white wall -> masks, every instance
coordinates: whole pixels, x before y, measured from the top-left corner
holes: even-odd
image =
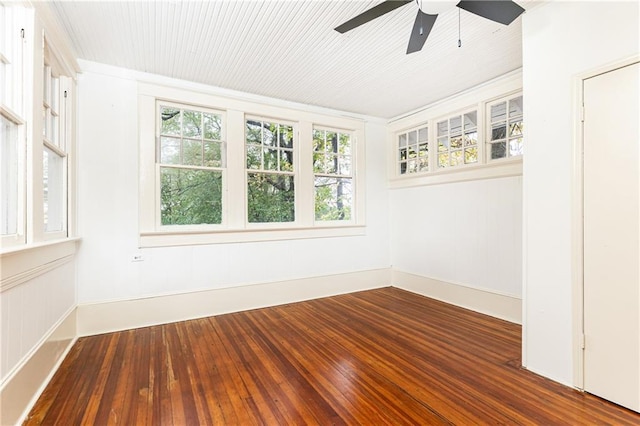
[[[376,121],[366,123],[367,181],[366,204],[366,236],[360,236],[251,243],[224,244],[138,249],[138,179],[137,82],[122,72],[117,76],[101,73],[99,65],[91,64],[91,72],[84,72],[79,79],[79,114],[78,225],[82,243],[78,256],[78,283],[80,304],[137,298],[245,285],[384,268],[389,268],[389,234],[385,164],[385,144],[386,130],[384,124]],[[132,263],[130,257],[139,251],[144,257],[144,262]]]
[[[446,282],[475,288],[499,294],[521,298],[521,220],[522,214],[521,177],[502,178],[417,187],[393,190],[390,195],[392,267],[398,270]]]
[[[524,229],[524,295],[525,313],[523,334],[524,360],[528,369],[566,384],[573,384],[572,297],[572,224],[571,220],[573,143],[576,136],[574,129],[576,123],[574,81],[575,76],[608,63],[629,57],[639,52],[639,17],[638,2],[550,2],[528,11],[523,16],[523,84],[527,129],[527,145],[523,171]]]
[[[56,325],[75,307],[74,262],[71,261],[51,271],[2,292],[0,299],[0,311],[1,315],[0,324],[0,331],[2,338],[0,342],[0,384],[4,382],[44,340]]]

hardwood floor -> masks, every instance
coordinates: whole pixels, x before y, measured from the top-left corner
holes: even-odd
[[[640,415],[597,398],[554,383],[520,368],[521,327],[394,288],[386,288],[317,300],[79,339],[31,412],[25,424],[70,425],[211,425],[390,424],[495,424],[578,425],[583,424],[640,425]]]

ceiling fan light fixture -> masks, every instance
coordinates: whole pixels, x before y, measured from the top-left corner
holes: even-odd
[[[458,0],[416,0],[419,8],[423,13],[431,15],[437,15],[442,13],[453,8],[458,2]]]

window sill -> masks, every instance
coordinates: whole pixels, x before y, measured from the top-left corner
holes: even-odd
[[[0,252],[0,293],[21,284],[58,267],[74,258],[79,240],[81,239],[76,237],[30,244],[15,246],[5,249]]]
[[[476,180],[489,179],[522,175],[522,157],[514,160],[502,160],[494,163],[471,166],[458,169],[450,169],[440,170],[423,174],[412,174],[390,179],[389,188],[394,189],[421,186],[443,184]]]
[[[283,240],[342,237],[365,235],[365,225],[348,225],[330,227],[274,229],[248,230],[232,230],[205,232],[144,232],[140,234],[139,244],[141,248],[192,245],[215,244],[273,241]]]

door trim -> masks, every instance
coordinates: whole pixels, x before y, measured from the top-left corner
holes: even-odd
[[[584,239],[583,202],[584,187],[583,164],[584,135],[583,128],[583,112],[584,80],[640,62],[640,54],[600,66],[575,76],[573,84],[573,96],[574,100],[572,114],[574,126],[573,133],[571,175],[571,264],[573,323],[573,340],[572,344],[573,352],[573,386],[580,390],[584,390],[584,353],[583,349],[584,323],[584,266],[583,261]]]

